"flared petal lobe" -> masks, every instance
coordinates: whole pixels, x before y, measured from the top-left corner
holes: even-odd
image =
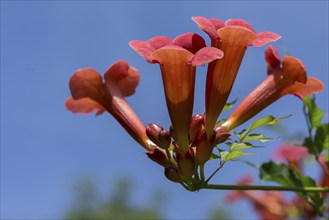
[[[173,45],[172,41],[169,37],[163,36],[156,36],[146,41],[136,40],[131,41],[129,44],[131,48],[132,48],[148,62],[151,63],[156,63],[157,61],[153,59],[152,54],[154,51],[158,49],[167,45]]]
[[[71,95],[65,102],[65,105],[67,109],[73,113],[88,114],[95,112],[97,114],[95,115],[99,115],[102,114],[105,110],[105,108],[100,104],[87,97],[76,100],[73,99]]]
[[[69,84],[73,99],[78,99],[88,97],[97,102],[101,102],[103,98],[104,86],[103,84],[101,75],[95,70],[91,68],[83,68],[85,69],[80,69],[76,71],[70,79]]]
[[[302,98],[319,92],[324,89],[323,83],[319,80],[315,78],[307,78],[306,74],[306,70],[302,62],[296,58],[291,56],[285,56],[282,62],[282,66],[275,68],[275,71],[272,71],[262,83],[247,96],[229,117],[223,125],[223,126],[227,126],[227,131],[229,131],[248,120],[281,97],[287,94],[292,94]],[[266,60],[272,60],[268,58],[268,53],[265,53]],[[272,46],[270,49],[273,50]]]
[[[218,39],[219,37],[217,34],[217,30],[225,26],[225,24],[224,22],[220,20],[215,18],[211,19],[208,19],[204,17],[200,16],[195,16],[191,19],[198,25],[199,29],[200,29],[207,33],[211,39]]]
[[[272,32],[259,32],[257,35],[257,39],[256,39],[249,45],[252,46],[260,47],[270,42],[274,42],[281,38],[282,37]]]
[[[125,97],[127,97],[133,95],[139,83],[140,79],[140,75],[138,71],[134,68],[128,65],[129,64],[125,61],[119,61],[114,64],[105,72],[104,77],[108,89],[114,97],[114,95]],[[114,90],[117,89],[118,91]]]

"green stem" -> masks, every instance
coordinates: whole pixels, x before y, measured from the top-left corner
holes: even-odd
[[[187,185],[185,185],[187,184],[183,182],[179,183],[187,190],[189,190]]]
[[[207,184],[216,173],[223,167],[224,163],[221,162],[219,167],[215,170],[205,182]]]
[[[224,190],[253,190],[272,191],[284,191],[303,192],[329,192],[329,187],[302,187],[282,186],[271,186],[251,185],[224,185],[210,184],[206,184],[202,186],[199,188],[204,189]]]
[[[200,172],[201,182],[204,182],[205,178],[204,171],[204,165],[200,165]]]
[[[308,132],[309,137],[312,141],[313,144],[312,130],[312,125],[310,119],[308,115],[307,109],[304,105],[303,107],[303,111],[305,118],[308,131]]]

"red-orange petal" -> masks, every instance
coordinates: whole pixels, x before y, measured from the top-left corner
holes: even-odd
[[[201,49],[200,49],[189,62],[191,65],[196,66],[202,65],[213,61],[217,59],[219,59],[223,58],[224,54],[220,49],[213,47],[205,47]]]
[[[247,47],[253,40],[257,39],[257,35],[254,32],[247,28],[238,28],[241,26],[225,26],[217,31],[218,34],[223,43],[229,45],[229,47],[239,46],[242,47]]]
[[[298,97],[303,100],[305,96],[310,96],[314,94],[318,93],[324,90],[324,85],[321,81],[316,78],[312,77],[309,77],[308,76],[306,84],[297,82],[282,91],[280,96],[282,96],[286,94],[292,94]]]
[[[242,28],[247,29],[255,33],[255,31],[249,23],[241,19],[230,19],[225,22],[225,26],[231,26],[238,27]]]
[[[190,94],[194,87],[194,84],[192,85],[194,81],[192,75],[194,71],[193,66],[187,65],[189,61],[193,58],[193,54],[187,50],[184,49],[178,46],[173,46],[169,45],[155,51],[152,55],[161,65],[161,69],[163,77],[165,88],[166,97],[171,103],[177,104],[186,100],[192,94]]]
[[[140,40],[134,40],[129,42],[130,47],[133,49],[140,55],[148,62],[150,63],[154,63],[154,60],[153,60],[151,55],[154,51],[153,47],[144,41]]]
[[[95,101],[89,98],[83,98],[75,100],[70,96],[65,102],[65,107],[70,111],[73,113],[85,114],[89,114],[95,112],[97,116],[98,115],[102,114],[105,110],[105,109],[102,105]]]
[[[91,68],[84,68],[76,71],[70,79],[70,80],[69,84],[72,96],[74,99],[78,99],[88,97],[96,101],[97,101],[103,98],[100,97],[100,92],[103,88],[103,84],[101,75],[95,70]]]
[[[252,46],[261,47],[266,44],[270,42],[274,42],[281,38],[282,37],[276,34],[277,33],[269,32],[259,32],[257,35],[257,39],[253,41],[250,45]]]
[[[195,16],[191,19],[198,25],[199,29],[200,29],[207,33],[211,39],[218,39],[217,30],[225,26],[224,22],[221,21],[217,19],[208,19],[204,17],[200,16]]]
[[[307,76],[306,69],[302,61],[292,56],[285,55],[282,61],[282,76],[283,80],[287,79],[303,83],[306,83],[307,79]]]
[[[165,36],[156,36],[152,38],[151,37],[148,41],[147,39],[147,43],[154,49],[152,50],[156,50],[163,47],[167,45],[172,45],[173,43],[171,39],[169,37]]]
[[[171,45],[173,44],[170,38],[165,36],[156,36],[146,41],[136,40],[130,41],[129,46],[133,49],[144,58],[147,62],[152,63],[156,63],[157,61],[153,59],[152,54],[154,51],[158,49],[167,45]]]
[[[204,40],[200,35],[191,32],[189,33],[182,34],[173,39],[174,46],[175,45],[180,46],[194,54],[202,48],[206,47],[206,44]]]
[[[135,92],[135,90],[139,83],[140,79],[140,75],[138,71],[134,68],[130,66],[129,65],[126,61],[120,60],[122,61],[118,61],[110,66],[108,70],[105,72],[104,77],[105,81],[108,86],[108,89],[112,95],[117,95],[125,97],[133,95]]]
[[[268,45],[265,51],[265,59],[268,65],[267,68],[268,75],[269,74],[275,73],[273,71],[280,67],[281,63],[281,60],[278,52],[276,48],[271,45]]]

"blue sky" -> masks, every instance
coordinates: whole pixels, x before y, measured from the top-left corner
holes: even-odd
[[[159,123],[168,128],[170,124],[166,109],[158,65],[149,64],[129,47],[128,42],[135,39],[145,40],[156,35],[165,35],[173,37],[186,32],[195,32],[201,35],[209,42],[207,35],[200,31],[191,19],[192,16],[214,17],[224,20],[231,18],[241,18],[251,23],[256,31],[273,31],[282,36],[282,40],[274,44],[283,56],[284,49],[304,62],[310,76],[317,77],[326,84],[325,91],[317,96],[319,107],[328,110],[328,1],[163,1],[155,2],[145,1],[1,1],[1,218],[25,218],[40,219],[59,218],[67,209],[72,199],[72,184],[81,177],[89,176],[97,182],[102,190],[113,185],[117,177],[128,177],[134,180],[136,187],[133,200],[137,203],[145,201],[153,189],[160,189],[168,193],[170,201],[163,211],[167,218],[200,218],[205,216],[209,210],[221,205],[229,210],[239,209],[240,213],[234,213],[234,217],[256,217],[247,203],[227,204],[223,200],[226,192],[201,191],[197,193],[191,193],[165,179],[162,173],[162,169],[148,160],[139,146],[131,139],[111,116],[107,114],[97,117],[93,115],[73,115],[65,109],[63,103],[70,94],[68,87],[68,80],[75,70],[85,67],[92,67],[102,73],[114,62],[120,59],[126,60],[141,72],[142,80],[135,95],[127,100],[145,124],[152,122]],[[231,95],[231,100],[238,96],[240,100],[266,77],[265,64],[263,57],[265,47],[259,48],[251,48],[247,51]],[[301,110],[302,104],[297,98],[290,96],[282,99],[262,112],[257,118],[271,114],[277,116],[294,115],[281,123],[287,127],[287,132],[305,132],[305,124]],[[230,163],[220,172],[213,182],[220,183],[232,183],[245,173],[255,173],[252,169],[242,164]],[[204,112],[204,83],[206,67],[199,67],[196,88],[195,113]],[[281,142],[277,140],[263,148],[252,150],[256,154],[248,159],[257,163],[268,160],[270,152]],[[263,131],[273,136],[279,135],[272,131]]]

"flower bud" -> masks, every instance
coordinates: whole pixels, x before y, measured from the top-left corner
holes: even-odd
[[[220,126],[215,128],[213,135],[212,135],[208,141],[207,136],[205,132],[200,136],[196,142],[196,161],[201,165],[205,164],[209,159],[212,153],[214,146],[225,141],[229,138],[230,134],[226,132],[225,128],[224,126]]]
[[[164,149],[168,149],[169,148],[171,143],[171,139],[170,132],[166,130],[164,130],[164,129],[160,131],[158,135],[159,144],[158,146]]]
[[[196,166],[194,158],[193,148],[189,148],[189,150],[184,154],[186,155],[181,155],[180,151],[179,153],[178,151],[176,155],[178,169],[181,175],[183,180],[186,180],[191,178],[195,172]]]
[[[168,149],[171,143],[171,139],[170,132],[164,129],[163,128],[163,127],[154,123],[151,123],[146,129],[146,133],[149,139],[155,144],[160,147],[164,149]]]
[[[190,143],[194,143],[197,139],[199,135],[200,136],[202,132],[204,127],[205,119],[204,115],[200,114],[197,114],[192,117],[190,128],[189,131],[189,139]]]
[[[212,152],[214,145],[209,144],[206,133],[202,133],[204,134],[197,140],[196,145],[196,160],[198,164],[202,165],[206,163],[209,159],[212,153]]]
[[[231,136],[230,134],[226,132],[226,127],[224,126],[219,126],[215,128],[215,132],[213,140],[213,144],[214,146],[219,144],[225,141]]]
[[[171,166],[171,165],[166,154],[164,150],[159,148],[160,147],[152,146],[151,151],[146,152],[146,155],[153,161],[159,164],[164,167],[166,167]]]
[[[146,133],[148,137],[154,144],[159,145],[159,143],[158,136],[160,131],[164,129],[159,125],[154,123],[150,123],[146,129]]]
[[[181,176],[176,168],[172,167],[167,167],[166,166],[165,171],[164,173],[167,178],[168,179],[174,182],[178,183],[183,181],[181,177]]]

